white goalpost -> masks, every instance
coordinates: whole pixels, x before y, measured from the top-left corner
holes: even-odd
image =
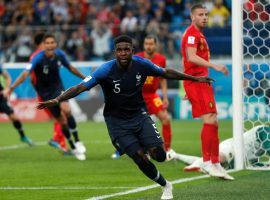
[[[270,112],[270,45],[270,0],[236,0],[232,2],[232,53],[233,99],[233,131],[235,162],[235,169],[240,170],[245,168],[252,169],[270,169],[270,130],[269,126]],[[252,143],[243,137],[243,133],[259,126],[263,126],[263,128],[256,130],[253,135]]]
[[[243,100],[242,95],[243,87],[242,83],[243,81],[242,76],[243,72],[242,68],[243,64],[243,55],[242,40],[243,36],[242,27],[242,8],[243,4],[242,0],[232,1],[232,70],[233,92],[233,136],[235,156],[235,169],[240,170],[244,168],[244,155],[243,148],[244,150],[243,139]]]

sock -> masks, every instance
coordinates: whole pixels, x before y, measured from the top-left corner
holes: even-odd
[[[53,140],[58,142],[62,148],[66,149],[67,148],[66,143],[65,137],[63,133],[62,134],[61,124],[58,122],[54,122],[54,129]]]
[[[211,161],[213,164],[218,163],[219,163],[219,143],[218,130],[218,126],[214,124],[212,125],[211,126],[211,131],[212,135],[211,140]]]
[[[70,115],[67,119],[70,133],[73,135],[75,142],[78,142],[79,140],[78,132],[77,129],[76,122],[73,116],[74,115]]]
[[[25,137],[24,131],[22,127],[22,123],[20,121],[16,120],[17,121],[13,121],[13,125],[15,128],[15,130],[16,128],[21,138],[24,137]]]
[[[162,133],[164,142],[164,146],[166,152],[167,151],[171,148],[171,136],[172,138],[171,129],[171,124],[169,123],[167,124],[163,124],[162,127]]]
[[[211,145],[212,139],[211,141],[212,131],[212,126],[213,125],[209,124],[204,123],[203,126],[201,133],[201,137],[202,149],[203,160],[204,162],[209,161],[210,161],[211,157]]]
[[[67,127],[66,126],[62,126],[62,132],[65,136],[71,148],[71,149],[75,149],[75,146],[73,142],[69,131]]]
[[[154,164],[153,163],[149,161],[147,165],[143,164],[145,165],[140,165],[140,166],[138,165],[141,170],[147,177],[151,179],[157,183],[162,186],[165,186],[166,184],[166,180],[164,178],[159,172],[156,168]]]

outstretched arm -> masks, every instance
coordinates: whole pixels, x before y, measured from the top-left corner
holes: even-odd
[[[83,79],[86,77],[77,69],[71,65],[70,64],[69,69],[74,75],[75,75]]]
[[[88,88],[81,83],[81,84],[74,86],[70,88],[60,95],[54,99],[48,100],[49,101],[40,102],[38,103],[37,108],[39,109],[43,109],[47,107],[51,107],[56,105],[63,101],[70,99],[87,90]]]
[[[18,85],[19,85],[26,79],[29,74],[29,71],[24,71],[24,73],[23,71],[11,86],[6,88],[4,91],[4,96],[9,97],[7,96],[11,96],[10,95]]]
[[[182,80],[189,80],[193,81],[202,82],[210,83],[214,81],[212,78],[208,77],[197,77],[193,76],[183,73],[177,71],[172,69],[165,69],[165,73],[162,76],[162,77],[167,79]]]
[[[11,82],[11,78],[8,72],[7,71],[3,71],[3,73],[2,74],[5,80],[5,88],[6,88],[10,87]]]

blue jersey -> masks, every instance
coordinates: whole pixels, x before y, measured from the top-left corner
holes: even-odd
[[[82,83],[89,89],[93,87],[98,84],[100,84],[102,88],[104,94],[105,104],[104,112],[104,116],[112,116],[122,118],[129,118],[134,116],[139,113],[147,111],[142,94],[142,88],[147,76],[160,76],[164,73],[164,69],[157,66],[148,60],[137,56],[133,56],[131,65],[129,69],[125,70],[121,69],[118,65],[115,59],[105,63],[98,68],[92,75],[85,78]]]
[[[42,51],[35,55],[32,60],[29,66],[26,67],[26,70],[29,70],[31,74],[31,80],[34,87],[39,95],[47,94],[53,91],[60,90],[64,90],[63,84],[61,78],[60,79],[59,69],[63,66],[69,69],[70,65],[69,61],[68,61],[64,52],[59,49],[55,49],[55,55],[53,58],[49,58],[45,55],[45,51]]]

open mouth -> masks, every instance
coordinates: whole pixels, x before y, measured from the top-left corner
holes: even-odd
[[[128,59],[120,59],[121,62],[124,63],[128,62]]]

